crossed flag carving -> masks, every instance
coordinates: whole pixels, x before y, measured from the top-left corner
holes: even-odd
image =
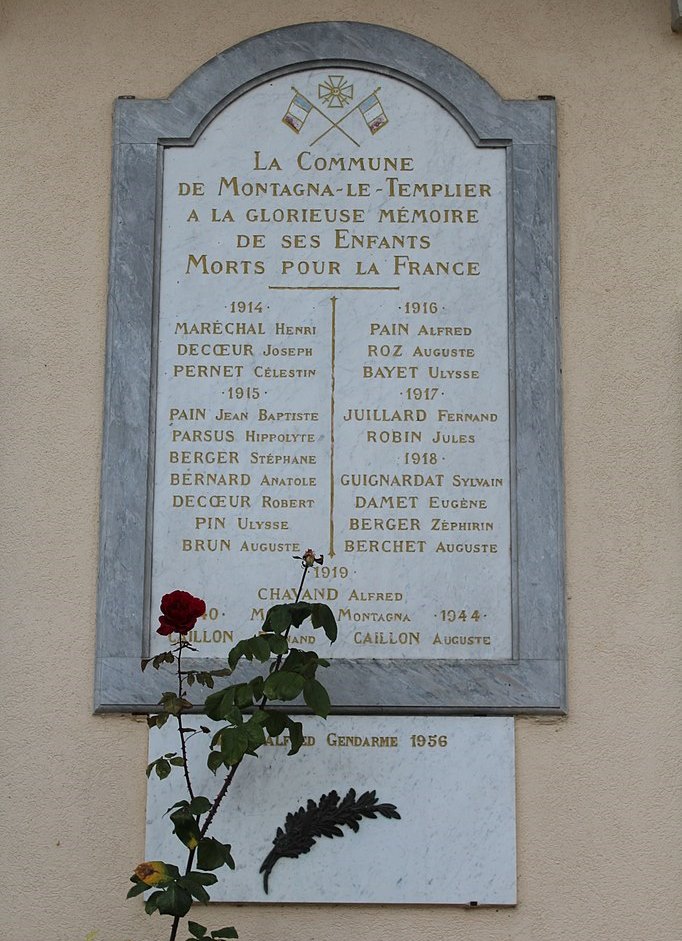
[[[378,96],[379,86],[336,122],[316,106],[293,86],[294,95],[282,120],[295,133],[299,134],[311,111],[317,112],[331,125],[313,141],[310,146],[314,145],[335,128],[359,148],[360,144],[340,125],[358,109],[363,117],[370,131],[374,135],[389,122]]]

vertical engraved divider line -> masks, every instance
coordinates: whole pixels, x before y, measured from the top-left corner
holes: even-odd
[[[334,535],[334,503],[335,499],[334,482],[334,449],[335,441],[334,434],[335,412],[335,366],[336,344],[335,332],[337,296],[331,296],[331,397],[330,420],[330,488],[329,539],[329,558],[335,558]],[[293,285],[268,285],[268,290],[345,290],[396,291],[400,290],[400,286],[358,286],[344,285],[331,287],[318,285],[311,286]]]
[[[329,528],[329,557],[333,559],[335,555],[334,538],[334,502],[335,498],[334,485],[334,457],[335,435],[335,373],[336,339],[335,333],[336,319],[336,297],[332,295],[331,299],[331,394],[330,417],[330,505]]]

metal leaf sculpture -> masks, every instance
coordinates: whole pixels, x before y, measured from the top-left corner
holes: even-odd
[[[401,819],[395,805],[377,802],[376,791],[368,791],[357,797],[352,787],[342,801],[335,789],[322,796],[318,802],[309,799],[306,807],[301,806],[296,812],[287,814],[284,829],[278,828],[273,843],[273,848],[263,862],[259,871],[263,876],[264,892],[268,893],[270,875],[278,860],[284,858],[295,858],[309,852],[315,844],[317,838],[323,836],[330,838],[345,836],[341,826],[345,826],[358,833],[360,821],[364,818],[375,819],[380,816],[390,819]]]

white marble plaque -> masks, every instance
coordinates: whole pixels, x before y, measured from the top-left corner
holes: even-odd
[[[310,546],[325,556],[325,568],[316,569],[305,596],[333,606],[341,628],[334,655],[349,658],[504,659],[512,656],[512,616],[506,147],[478,147],[453,115],[425,93],[397,79],[354,68],[299,71],[251,89],[226,107],[191,146],[169,146],[164,150],[161,240],[152,566],[152,625],[160,596],[178,586],[206,598],[210,611],[192,638],[203,656],[220,656],[231,643],[258,630],[268,606],[293,597],[297,572],[290,558]],[[166,644],[152,634],[155,653]]]
[[[331,717],[325,722],[314,717],[304,719],[306,743],[297,756],[287,757],[287,743],[282,739],[260,749],[259,758],[246,757],[215,820],[211,833],[231,846],[237,869],[218,869],[219,883],[210,890],[213,901],[468,904],[514,905],[516,901],[514,719],[508,718],[469,717]],[[380,802],[395,804],[401,819],[365,819],[356,834],[344,827],[344,838],[321,838],[307,855],[276,862],[265,894],[259,868],[272,848],[272,841],[288,813],[334,789],[343,797],[352,786],[358,794],[374,790]],[[146,857],[184,865],[186,854],[163,814],[174,802],[187,796],[180,768],[162,782],[152,775],[148,791]],[[198,735],[189,740],[194,791],[212,798],[223,779],[214,777],[197,757]],[[177,732],[171,719],[163,729],[150,732],[150,760],[177,748]]]

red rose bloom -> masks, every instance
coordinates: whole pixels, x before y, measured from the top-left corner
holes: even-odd
[[[164,636],[174,633],[182,635],[186,634],[194,627],[196,622],[206,611],[206,604],[202,599],[195,597],[186,591],[176,590],[163,596],[160,605],[162,615],[159,619],[160,625],[156,632]]]

